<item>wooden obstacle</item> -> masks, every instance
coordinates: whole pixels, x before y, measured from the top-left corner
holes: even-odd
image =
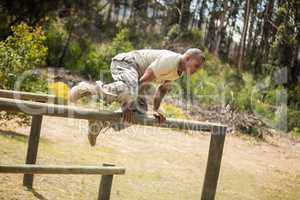
[[[111,112],[80,108],[72,106],[58,105],[46,103],[34,102],[22,100],[22,98],[18,99],[0,98],[0,110],[19,112],[27,113],[27,114],[32,115],[32,121],[28,145],[26,164],[35,164],[38,148],[42,118],[43,115],[81,119],[87,119],[85,120],[94,119],[103,121],[116,122],[121,121],[122,117],[122,113]],[[166,123],[162,124],[158,124],[156,119],[152,117],[136,116],[134,123],[147,126],[157,126],[169,128],[173,128],[198,131],[211,131],[211,136],[208,157],[201,198],[203,200],[212,200],[215,198],[221,162],[227,126],[220,124],[186,120],[167,119]],[[23,186],[32,187],[33,181],[33,175],[24,174]],[[21,97],[23,92],[18,92]]]
[[[7,98],[25,100],[29,100],[37,102],[46,102],[53,103],[57,104],[59,99],[56,96],[47,94],[38,94],[29,92],[25,92],[6,90],[0,89],[0,97]]]
[[[125,168],[116,167],[110,164],[106,164],[102,167],[92,166],[70,166],[48,165],[32,165],[27,164],[23,165],[0,165],[0,173],[11,173],[34,174],[77,174],[98,175],[102,175],[98,195],[98,200],[109,200],[110,198],[111,189],[113,177],[113,175],[120,175],[125,174]]]

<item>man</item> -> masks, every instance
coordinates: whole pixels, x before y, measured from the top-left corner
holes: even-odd
[[[166,119],[159,110],[160,105],[163,98],[170,90],[170,82],[179,78],[185,73],[191,75],[201,68],[205,60],[205,56],[201,50],[196,48],[189,49],[183,54],[176,53],[168,50],[159,50],[149,49],[137,50],[126,53],[121,53],[112,58],[111,68],[111,72],[114,82],[108,84],[104,84],[100,81],[96,81],[95,86],[86,82],[82,82],[78,85],[72,88],[70,94],[70,101],[75,102],[82,97],[92,95],[97,95],[103,99],[105,103],[110,103],[117,100],[121,105],[123,113],[123,121],[130,123],[134,121],[134,114],[135,112],[144,114],[147,109],[147,105],[143,96],[146,88],[149,83],[155,80],[161,82],[154,97],[153,116],[158,119],[159,123],[163,123]],[[88,135],[89,141],[93,147],[96,143],[96,139],[100,132],[106,126],[110,126],[102,123],[96,120],[89,120],[89,131]]]

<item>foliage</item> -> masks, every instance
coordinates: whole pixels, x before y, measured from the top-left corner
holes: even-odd
[[[118,33],[116,35],[111,42],[104,43],[100,45],[95,45],[91,46],[89,52],[84,56],[81,70],[80,70],[82,74],[83,74],[87,77],[94,79],[99,79],[102,74],[104,78],[109,79],[110,79],[110,72],[109,68],[112,57],[119,53],[123,52],[127,52],[132,50],[134,49],[132,44],[129,40],[129,38],[128,33],[129,35],[128,29],[123,29]]]
[[[106,59],[102,53],[103,52],[99,52],[99,49],[96,47],[89,50],[89,51],[83,60],[81,72],[85,77],[93,79],[99,79],[102,70],[103,71],[108,71],[109,64],[110,63],[106,62]],[[105,75],[107,76],[107,72]]]
[[[23,79],[26,83],[21,84],[21,89],[28,91],[33,91],[39,89],[47,89],[41,86],[45,85],[40,83],[44,82],[38,78],[38,76],[30,71],[37,67],[45,64],[45,60],[47,53],[47,47],[43,44],[46,38],[44,33],[41,27],[33,28],[23,23],[19,25],[12,27],[13,35],[9,36],[6,40],[0,42],[0,74],[1,88],[9,89],[13,89],[17,80]]]
[[[230,105],[230,108],[235,111],[240,112],[254,113],[256,117],[260,119],[270,126],[285,130],[284,123],[281,121],[286,119],[284,105],[279,106],[277,101],[278,95],[285,94],[285,88],[279,85],[274,85],[270,77],[269,76],[259,79],[254,79],[253,75],[247,72],[241,73],[226,64],[221,63],[218,58],[208,53],[206,57],[207,59],[204,69],[199,71],[191,77],[190,82],[191,93],[193,96],[194,103],[198,103],[201,107],[211,108]],[[295,121],[299,118],[294,115],[289,114],[288,129],[290,130],[298,125]]]
[[[64,64],[65,68],[72,69],[77,71],[81,71],[84,67],[84,57],[85,55],[78,41],[71,41],[68,46],[64,56],[63,59],[63,66]]]
[[[186,115],[181,108],[174,105],[170,103],[162,103],[161,108],[162,106],[162,110],[163,110],[165,115],[167,116],[165,117],[173,118],[182,119],[186,119],[187,117]]]
[[[300,133],[300,111],[294,110],[290,110],[292,109],[288,110],[288,130],[291,131]]]
[[[62,53],[65,43],[67,40],[67,33],[64,27],[64,25],[62,21],[58,19],[54,19],[47,23],[45,27],[46,35],[47,39],[46,40],[46,44],[48,48],[47,64],[51,66],[58,66],[59,64]]]
[[[108,56],[109,60],[115,55],[122,52],[126,52],[130,51],[134,49],[132,44],[129,40],[129,30],[125,28],[121,30],[120,31],[113,39],[112,42],[107,48],[108,52],[107,50],[106,56]]]
[[[169,49],[176,49],[184,47],[192,47],[203,48],[203,33],[198,29],[192,29],[185,32],[182,32],[178,24],[176,24],[168,31],[167,35],[164,39],[163,42],[163,46],[164,46]]]
[[[35,68],[39,66],[44,65],[47,53],[47,47],[43,44],[46,38],[44,33],[41,27],[33,28],[23,23],[17,26],[13,26],[12,29],[13,34],[7,37],[5,41],[0,41],[0,81],[1,83],[0,88],[5,89],[14,89],[28,91],[47,91],[47,83],[46,78],[39,74],[34,71]],[[15,117],[15,115],[1,113],[0,118],[3,119],[11,119]],[[20,123],[29,122],[29,118],[22,114],[17,115],[21,118]]]

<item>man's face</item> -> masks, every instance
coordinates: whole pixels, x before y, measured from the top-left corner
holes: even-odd
[[[187,56],[185,63],[186,73],[190,75],[191,75],[197,71],[197,70],[201,69],[201,67],[203,64],[203,58],[199,57],[200,58],[188,57]]]

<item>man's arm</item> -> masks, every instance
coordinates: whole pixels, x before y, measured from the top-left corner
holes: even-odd
[[[141,78],[140,77],[139,84],[139,92],[138,90],[139,95],[143,95],[144,93],[144,91],[148,84],[155,79],[155,76],[153,70],[149,68],[148,67]]]
[[[164,123],[166,119],[163,115],[163,114],[159,112],[159,108],[162,101],[162,100],[167,93],[170,92],[171,88],[170,81],[164,81],[158,88],[155,94],[154,99],[154,117],[158,118],[159,122],[160,123]]]

